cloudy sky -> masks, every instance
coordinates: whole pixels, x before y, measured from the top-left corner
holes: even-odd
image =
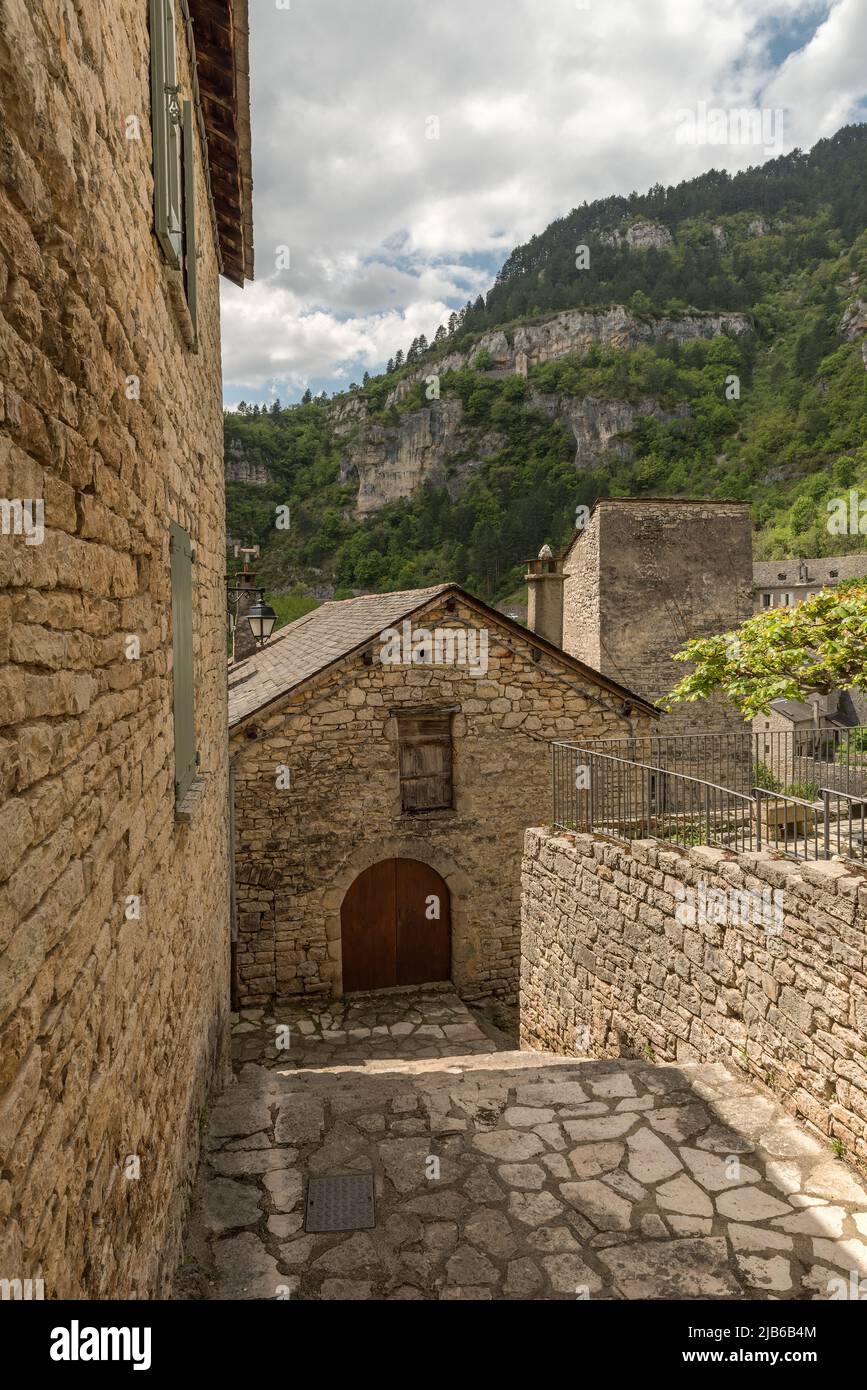
[[[242,291],[222,282],[225,403],[298,399],[306,387],[331,392],[382,368],[388,358],[422,332],[429,337],[452,310],[487,290],[509,250],[584,200],[680,181],[713,166],[737,170],[798,146],[805,149],[850,121],[867,119],[867,0],[250,0],[256,280]],[[770,113],[783,112],[782,144],[687,142],[683,111],[699,112],[704,109],[764,109],[769,139],[780,133]]]

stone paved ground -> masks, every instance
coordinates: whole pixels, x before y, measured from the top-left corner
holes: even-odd
[[[451,992],[428,991],[361,998],[318,1014],[287,1005],[273,1014],[247,1009],[236,1026],[237,1083],[223,1094],[211,1113],[177,1297],[227,1299],[600,1299],[827,1299],[867,1295],[867,1193],[850,1169],[786,1115],[778,1104],[721,1064],[654,1065],[643,1061],[580,1060],[507,1050],[491,1025],[479,1023]],[[304,1184],[308,1174],[374,1172],[378,1220],[371,1232],[304,1234]]]

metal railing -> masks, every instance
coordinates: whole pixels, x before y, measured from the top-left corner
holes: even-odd
[[[835,789],[823,788],[821,793],[823,804],[824,858],[834,854],[866,862],[867,856],[865,852],[865,811],[867,807],[867,799],[857,797]]]
[[[812,799],[825,787],[856,796],[867,794],[867,727],[861,726],[773,731],[757,731],[748,728],[724,733],[666,734],[591,740],[589,748],[713,783],[748,796],[755,786],[787,795]]]
[[[654,838],[684,846],[706,844],[742,851],[771,848],[793,859],[817,859],[839,854],[865,861],[865,798],[830,787],[819,788],[815,798],[756,784],[743,791],[665,767],[574,744],[559,742],[552,744],[553,825],[559,829],[605,834],[621,839]]]

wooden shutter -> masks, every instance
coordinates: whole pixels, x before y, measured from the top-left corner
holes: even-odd
[[[177,87],[175,0],[150,0],[151,72],[151,119],[154,171],[154,210],[156,235],[170,265],[175,268],[181,268],[182,258],[183,224],[181,198],[181,116]]]
[[[186,100],[183,105],[183,158],[185,291],[194,332],[193,351],[198,352],[197,283],[197,252],[195,210],[195,147],[192,103]]]
[[[197,760],[195,744],[193,668],[192,595],[192,550],[188,533],[171,522],[171,578],[173,657],[173,705],[175,760],[175,799],[183,798],[195,775]]]
[[[408,812],[451,808],[453,804],[451,714],[402,714],[398,716],[400,772],[402,810]]]

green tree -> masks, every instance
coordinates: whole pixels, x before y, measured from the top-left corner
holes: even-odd
[[[772,700],[782,698],[804,701],[812,692],[829,693],[834,690],[867,689],[867,582],[855,581],[822,591],[794,607],[774,609],[754,616],[733,632],[689,641],[676,656],[677,660],[693,663],[693,669],[681,680],[663,703],[666,707],[722,693],[749,719],[768,711]]]

